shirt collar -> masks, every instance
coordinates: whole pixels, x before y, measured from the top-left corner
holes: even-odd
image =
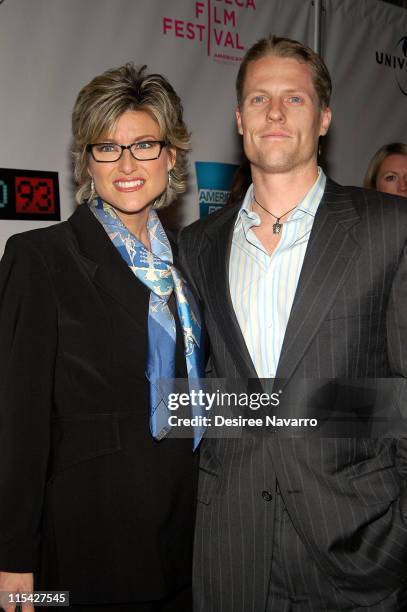
[[[291,219],[295,218],[300,211],[315,217],[316,213],[324,192],[326,183],[326,176],[321,167],[318,166],[318,177],[310,189],[305,195],[303,199],[299,202],[290,218]],[[260,225],[260,219],[257,213],[252,210],[253,194],[253,184],[251,184],[248,189],[244,198],[236,220],[236,224],[241,220],[246,219],[252,221],[251,225]]]

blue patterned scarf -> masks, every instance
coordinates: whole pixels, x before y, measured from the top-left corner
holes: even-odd
[[[150,427],[153,437],[159,440],[169,432],[168,418],[171,414],[164,399],[168,394],[168,381],[175,378],[176,328],[174,318],[168,306],[168,301],[173,291],[176,299],[178,316],[183,330],[185,355],[190,388],[199,386],[199,379],[204,377],[201,341],[202,330],[199,310],[192,294],[180,273],[173,264],[172,252],[167,236],[155,211],[150,211],[147,227],[151,248],[151,252],[132,234],[120,220],[113,207],[98,198],[89,204],[90,209],[102,225],[121,256],[138,279],[150,289],[150,296],[148,322],[148,350],[146,374],[150,387]],[[205,430],[199,425],[194,428],[194,451],[198,445]],[[204,406],[191,406],[192,416],[202,416]],[[160,388],[161,379],[165,383],[166,395]]]

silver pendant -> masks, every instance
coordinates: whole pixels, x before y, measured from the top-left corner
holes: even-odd
[[[282,226],[283,225],[279,223],[279,220],[278,220],[273,224],[272,229],[273,227],[273,234],[280,234]]]

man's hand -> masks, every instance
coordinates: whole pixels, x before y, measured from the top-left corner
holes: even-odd
[[[0,592],[2,592],[2,598],[0,601],[0,606],[3,606],[4,612],[15,612],[17,604],[2,600],[5,596],[5,592],[22,593],[28,593],[33,591],[33,573],[21,573],[1,572],[0,570]],[[34,612],[34,606],[30,603],[24,603],[21,608],[23,612]]]

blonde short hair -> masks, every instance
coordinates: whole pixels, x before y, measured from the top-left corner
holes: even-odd
[[[332,89],[332,84],[329,72],[321,56],[319,55],[310,48],[295,40],[270,34],[268,36],[259,40],[248,49],[240,65],[236,81],[236,86],[237,100],[240,107],[242,103],[244,84],[249,63],[267,57],[291,58],[308,65],[311,71],[313,83],[318,99],[320,108],[323,109],[329,106]]]
[[[397,142],[384,145],[375,153],[370,162],[363,183],[364,188],[376,190],[377,188],[377,178],[381,165],[388,156],[396,154],[405,155],[407,156],[407,144]]]
[[[131,110],[142,110],[148,112],[158,123],[162,137],[176,152],[176,162],[170,173],[170,178],[167,188],[157,199],[154,204],[155,209],[166,206],[178,195],[186,191],[187,161],[187,153],[190,149],[190,135],[183,120],[183,109],[180,99],[168,81],[161,74],[145,74],[147,66],[137,67],[132,63],[128,63],[118,68],[109,70],[96,77],[81,89],[75,103],[72,116],[73,145],[72,150],[75,180],[78,186],[76,193],[76,201],[80,203],[91,198],[91,178],[88,172],[88,155],[86,147],[111,131],[119,118],[125,112]]]

